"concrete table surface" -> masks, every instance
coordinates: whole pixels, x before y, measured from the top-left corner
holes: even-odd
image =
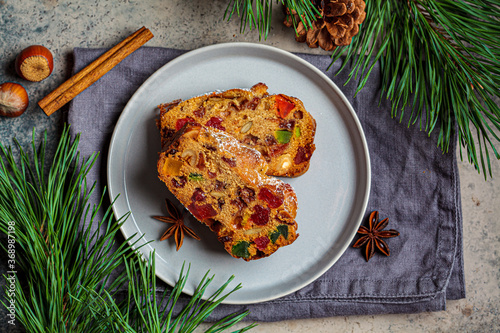
[[[70,77],[72,62],[72,51],[74,47],[105,48],[111,47],[142,26],[149,28],[155,36],[147,45],[183,49],[193,49],[217,43],[242,41],[268,44],[291,52],[329,53],[295,42],[292,29],[282,26],[283,17],[280,4],[274,6],[272,28],[267,40],[259,41],[257,31],[250,31],[240,34],[238,17],[228,22],[222,18],[229,0],[117,0],[113,1],[99,0],[74,1],[52,0],[0,0],[0,82],[15,81],[22,83],[28,91],[31,103],[28,109],[20,118],[0,118],[0,141],[8,146],[15,135],[24,145],[31,141],[31,129],[35,126],[38,134],[47,129],[52,142],[58,137],[65,119],[66,106],[48,118],[35,103]],[[500,254],[498,248],[500,244],[500,163],[493,161],[493,178],[486,181],[467,161],[462,161],[458,155],[463,210],[465,271],[467,298],[456,301],[448,301],[446,312],[392,315],[339,317],[266,323],[260,323],[254,332],[456,332],[500,332]],[[14,59],[22,49],[33,44],[43,44],[52,51],[54,56],[54,72],[49,78],[39,83],[30,83],[19,78],[14,71]],[[0,312],[0,332],[23,332],[19,326],[14,327],[6,323],[6,312],[3,306]],[[0,272],[6,272],[6,258],[2,257]]]

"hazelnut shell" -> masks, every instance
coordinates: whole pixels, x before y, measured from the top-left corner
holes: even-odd
[[[49,49],[41,45],[32,45],[21,51],[16,58],[15,67],[19,76],[26,80],[34,82],[42,81],[52,73],[53,67],[53,56]]]
[[[29,100],[27,92],[23,86],[19,84],[11,82],[7,82],[0,85],[0,116],[12,117],[16,117],[21,115],[27,108],[29,104]]]

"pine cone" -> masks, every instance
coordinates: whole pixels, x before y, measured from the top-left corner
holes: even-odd
[[[327,51],[332,51],[338,46],[349,45],[353,38],[359,31],[359,26],[364,20],[366,15],[365,10],[365,2],[361,0],[311,0],[319,11],[321,15],[316,15],[316,20],[312,22],[312,28],[306,29],[296,12],[285,8],[286,17],[284,23],[286,27],[291,27],[293,22],[298,23],[296,28],[297,32],[296,39],[299,42],[306,42],[309,47],[314,48],[320,47]]]

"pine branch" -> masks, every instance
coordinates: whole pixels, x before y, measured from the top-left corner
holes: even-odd
[[[353,43],[346,48],[336,49],[332,56],[332,63],[338,60],[342,55],[346,56],[341,70],[350,62],[352,67],[348,80],[359,77],[358,91],[363,88],[376,62],[380,61],[382,77],[383,95],[392,101],[391,115],[402,121],[405,112],[410,112],[408,125],[419,123],[420,128],[428,132],[439,131],[437,146],[447,153],[457,123],[459,140],[466,151],[469,161],[480,172],[491,175],[491,153],[496,159],[500,159],[495,143],[499,142],[500,110],[493,98],[500,98],[500,1],[477,1],[473,3],[459,0],[435,0],[419,1],[379,0],[366,2],[367,17]],[[380,40],[380,45],[374,45],[374,40]],[[462,158],[462,146],[459,153]]]
[[[15,278],[16,318],[28,332],[161,332],[168,326],[164,311],[159,311],[163,298],[157,301],[156,296],[154,261],[143,262],[133,248],[138,240],[129,245],[130,238],[120,245],[115,244],[115,237],[127,215],[116,221],[110,207],[106,207],[103,219],[97,222],[97,213],[103,204],[104,192],[98,205],[90,208],[89,199],[96,187],[87,185],[85,178],[95,162],[96,154],[87,159],[81,159],[78,150],[78,137],[72,142],[69,132],[69,127],[65,127],[50,165],[45,153],[46,133],[40,147],[36,149],[34,132],[31,154],[25,152],[16,140],[19,159],[15,151],[0,144],[2,155],[0,159],[0,233],[6,236],[0,243],[2,250],[10,254],[12,244],[8,239],[15,239],[15,275],[4,276],[5,280]],[[200,311],[200,315],[183,319],[183,326],[195,327],[209,315],[226,295],[201,304],[193,304],[190,309]],[[230,327],[244,318],[248,313],[228,317],[222,324]],[[180,281],[174,288],[173,292],[180,294],[187,276],[181,275]],[[125,302],[119,301],[119,290],[128,287],[128,297]],[[2,299],[1,303],[8,308],[9,299]],[[203,292],[197,292],[194,297],[201,299]],[[84,227],[79,224],[84,221],[89,221]],[[111,282],[110,277],[112,273],[116,275]],[[92,225],[98,228],[92,232]],[[119,270],[124,264],[126,269]],[[227,287],[226,283],[219,291]]]

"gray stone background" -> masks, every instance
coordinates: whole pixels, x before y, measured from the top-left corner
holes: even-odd
[[[240,34],[238,17],[227,23],[222,16],[229,0],[91,0],[87,1],[39,0],[0,0],[0,83],[7,81],[17,81],[23,84],[28,91],[31,105],[21,117],[12,119],[0,118],[0,141],[8,146],[15,135],[24,145],[30,142],[32,128],[36,127],[38,134],[47,129],[50,138],[57,138],[65,118],[66,107],[49,117],[36,105],[37,101],[69,78],[72,66],[72,51],[74,47],[111,47],[142,26],[149,28],[155,36],[147,45],[184,49],[193,49],[217,43],[241,41],[263,43],[294,52],[327,53],[295,42],[292,29],[285,28],[282,24],[281,6],[274,5],[272,29],[267,40],[260,42],[256,31],[250,31]],[[338,317],[270,323],[260,323],[254,332],[420,332],[500,332],[500,256],[498,250],[500,243],[500,165],[498,161],[493,163],[493,178],[486,181],[467,161],[459,162],[464,228],[464,252],[467,299],[447,302],[447,310],[442,312],[396,315]],[[54,74],[40,83],[28,83],[17,76],[14,69],[14,60],[18,52],[31,44],[43,44],[54,53]],[[18,327],[13,327],[5,322],[6,313],[2,306],[0,313],[0,332],[22,332]],[[0,264],[0,274],[5,272],[6,258]]]

